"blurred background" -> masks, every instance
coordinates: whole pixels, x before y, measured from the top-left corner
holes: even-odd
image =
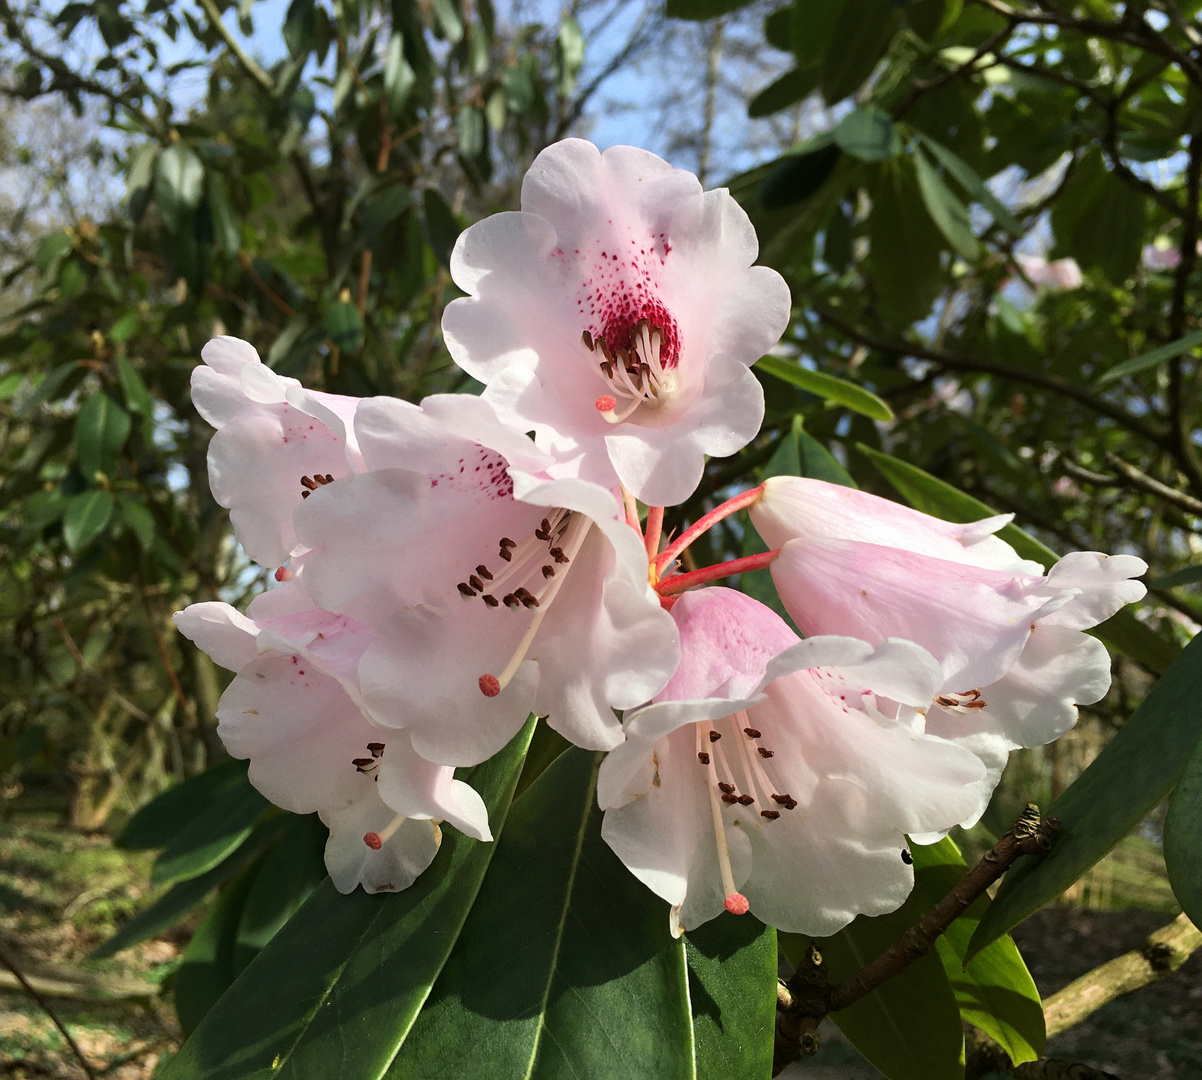
[[[775,355],[759,369],[769,408],[762,434],[736,458],[712,461],[698,496],[667,516],[677,526],[770,472],[846,481],[960,521],[1007,511],[1032,539],[1005,535],[1043,563],[1071,549],[1137,553],[1150,564],[1148,601],[1098,629],[1115,656],[1114,690],[1054,746],[1016,754],[983,825],[961,841],[973,857],[1030,801],[1046,805],[1088,764],[1202,622],[1202,450],[1198,429],[1202,39],[1198,1],[1011,3],[992,0],[581,0],[565,5],[517,0],[103,0],[93,3],[0,3],[0,946],[68,1022],[104,1076],[146,1077],[321,877],[321,828],[266,808],[216,739],[214,709],[228,676],[174,632],[170,613],[198,600],[247,601],[267,578],[239,549],[205,481],[208,428],[191,409],[187,381],[206,339],[222,332],[249,339],[275,370],[331,392],[407,397],[476,389],[451,363],[439,337],[441,310],[457,294],[446,267],[457,233],[483,215],[518,207],[522,174],[543,146],[569,135],[643,146],[733,192],[757,223],[763,261],[782,271],[794,292],[794,319]],[[1031,939],[1050,973],[1027,955],[1044,992],[1125,948],[1126,909],[1172,913],[1156,816],[1072,888]],[[1111,1006],[1071,1036],[1106,1049],[1128,1077],[1199,1076],[1202,987],[1196,967],[1164,1003]],[[0,1076],[83,1075],[62,1037],[9,971],[0,970]],[[755,549],[743,520],[731,518],[694,553],[703,564]],[[169,788],[178,794],[139,819],[134,812]]]

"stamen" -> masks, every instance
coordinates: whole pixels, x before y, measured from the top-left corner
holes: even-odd
[[[758,739],[762,736],[759,730],[752,727],[743,727],[743,733],[752,739]]]
[[[500,694],[502,687],[497,677],[490,674],[484,674],[479,677],[479,687],[482,694],[487,697],[494,697]]]
[[[737,890],[732,871],[721,806],[715,794],[715,784],[706,784],[710,795],[711,812],[715,835],[720,874],[725,898],[724,903],[725,909],[733,914],[745,914],[749,908],[748,901]],[[715,766],[710,762],[711,780],[716,781]],[[699,742],[701,737],[701,724],[697,728],[697,737]]]
[[[595,408],[600,412],[604,413],[611,412],[617,407],[617,401],[612,395],[604,395],[597,398],[594,404]]]
[[[280,566],[274,573],[274,577],[277,582],[285,582],[293,579],[293,574],[286,566]]]
[[[403,815],[397,814],[381,832],[368,832],[363,836],[364,843],[373,850],[380,850],[384,844],[392,837],[400,826],[406,819]]]
[[[705,752],[698,752],[697,757],[701,764],[705,765],[709,765],[711,759],[709,754]]]
[[[758,747],[757,749],[760,756],[765,759],[773,758],[775,752],[762,747]]]

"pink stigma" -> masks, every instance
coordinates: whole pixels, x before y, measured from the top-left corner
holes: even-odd
[[[481,693],[485,696],[490,698],[495,697],[501,692],[501,686],[497,676],[490,674],[485,674],[479,677],[479,686]]]
[[[382,847],[382,842],[380,836],[375,832],[367,832],[363,838],[365,844],[370,848],[377,851]],[[729,898],[728,900],[728,911],[729,909]]]
[[[725,909],[733,915],[742,915],[747,913],[749,909],[749,903],[745,896],[736,892],[726,896],[724,903]]]
[[[280,566],[274,573],[275,580],[282,582],[291,580],[293,576],[290,570],[284,566]]]
[[[596,399],[595,404],[595,408],[600,412],[609,412],[614,410],[617,404],[616,399],[612,396],[608,395],[604,395]]]

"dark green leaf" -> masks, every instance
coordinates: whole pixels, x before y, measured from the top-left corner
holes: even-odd
[[[816,193],[824,184],[840,158],[840,150],[833,142],[833,138],[828,135],[814,141],[813,149],[781,158],[764,179],[759,190],[760,199],[765,210],[777,210],[800,203]]]
[[[403,34],[394,31],[390,38],[386,59],[384,74],[385,92],[387,96],[390,113],[394,120],[400,117],[408,101],[416,82],[416,74],[405,56]]]
[[[1104,372],[1097,380],[1096,386],[1103,387],[1128,376],[1144,371],[1176,357],[1202,343],[1202,330],[1195,331],[1176,341],[1156,348],[1115,365]]]
[[[465,104],[460,107],[456,120],[459,148],[460,153],[469,160],[479,157],[485,149],[485,121],[482,111],[473,105]]]
[[[1202,581],[1202,565],[1194,565],[1148,581],[1149,589],[1168,589],[1197,583]]]
[[[462,40],[464,32],[463,23],[458,9],[455,0],[431,0],[431,5],[438,24],[446,40],[453,44],[457,44]]]
[[[314,46],[316,27],[315,0],[292,0],[288,8],[283,27],[283,37],[290,56],[295,60],[306,56]]]
[[[460,1076],[524,1077],[535,1080],[570,1076],[668,1080],[694,1077],[693,1045],[683,942],[669,937],[667,906],[634,878],[602,840],[595,790],[598,756],[574,747],[555,761],[514,805],[510,821],[458,943],[388,1075],[392,1080]]]
[[[76,361],[69,361],[55,367],[43,378],[34,391],[17,412],[18,417],[27,415],[43,402],[53,399],[66,382],[70,376],[78,371],[80,367]]]
[[[75,432],[79,467],[84,476],[90,480],[98,473],[111,477],[116,470],[117,456],[131,430],[130,414],[114,399],[105,393],[95,393],[85,402],[76,417]]]
[[[847,380],[828,374],[805,368],[796,362],[769,355],[757,362],[756,368],[836,404],[842,405],[872,419],[884,421],[893,419],[894,414],[887,404],[873,393]]]
[[[127,357],[121,356],[118,362],[118,372],[128,409],[142,416],[145,421],[153,421],[153,400],[140,374]]]
[[[400,893],[370,896],[360,891],[341,896],[327,880],[246,969],[165,1070],[162,1080],[224,1080],[262,1074],[285,1080],[325,1080],[335,1060],[346,1080],[373,1080],[382,1074],[410,1029],[461,930],[496,847],[446,829],[437,859],[411,886]],[[485,801],[493,834],[500,837],[511,797],[534,726],[532,719],[505,750],[474,770],[469,779]]]
[[[49,271],[58,264],[71,250],[73,245],[71,238],[67,233],[59,231],[51,233],[39,242],[34,259],[34,263],[38,270],[44,273]]]
[[[218,173],[211,173],[206,176],[206,192],[214,240],[217,246],[228,255],[236,255],[241,246],[241,230],[228,198],[224,180]]]
[[[978,202],[986,208],[998,223],[1016,237],[1022,236],[1024,230],[1022,224],[993,194],[980,176],[965,162],[946,147],[920,132],[918,136],[923,145],[960,185],[973,201]]]
[[[666,13],[669,17],[694,21],[701,21],[722,16],[746,6],[751,0],[667,0]]]
[[[1106,168],[1099,150],[1093,149],[1073,167],[1052,209],[1051,220],[1058,247],[1076,259],[1084,270],[1100,269],[1113,284],[1120,285],[1133,273],[1139,261],[1143,240],[1146,200],[1140,192],[1117,177]],[[1098,228],[1098,222],[1106,222],[1106,228]]]
[[[361,348],[364,338],[364,322],[354,304],[346,301],[339,301],[332,304],[327,313],[327,328],[330,338],[336,346],[346,352],[355,353]]]
[[[905,325],[927,315],[944,282],[940,258],[943,247],[942,235],[923,206],[924,199],[910,160],[903,158],[885,162],[873,198],[868,230],[870,247],[869,264],[883,313],[891,319]]]
[[[1008,871],[995,900],[972,939],[970,956],[1065,890],[1139,824],[1183,776],[1202,735],[1202,638],[1201,634],[1190,643],[1093,762],[1047,811],[1061,820],[1061,829],[1048,853],[1042,857],[1024,856]]]
[[[898,25],[898,7],[890,0],[854,0],[845,5],[839,13],[832,32],[830,48],[825,51],[820,82],[825,101],[831,105],[851,95],[865,82],[887,50]]]
[[[182,234],[202,200],[204,184],[204,167],[200,158],[191,148],[181,144],[174,144],[160,154],[156,160],[154,189],[156,202],[166,227],[172,234]]]
[[[450,256],[459,234],[463,226],[440,193],[434,189],[428,187],[423,193],[423,208],[429,242],[440,262],[449,266]]]
[[[142,549],[147,552],[153,547],[156,529],[156,523],[153,515],[143,502],[133,496],[119,495],[118,499],[122,521],[135,534]]]
[[[752,1080],[771,1076],[776,1009],[777,953],[776,932],[749,915],[737,917],[725,913],[686,934],[686,954],[698,1080]]]
[[[221,777],[225,782],[220,788],[210,789],[212,793],[204,803],[195,805],[181,814],[185,824],[174,833],[152,868],[151,880],[156,886],[200,875],[221,862],[243,842],[250,833],[255,823],[270,805],[239,770],[231,768]],[[173,804],[179,806],[184,803],[181,798]]]
[[[852,110],[833,128],[833,136],[836,143],[842,150],[864,161],[880,161],[899,155],[903,148],[903,141],[900,133],[887,112],[874,104]]]
[[[141,319],[137,311],[129,311],[120,317],[110,328],[108,337],[113,341],[123,343],[134,337],[141,328]],[[128,362],[125,357],[120,357],[121,361]]]
[[[68,550],[79,552],[95,539],[107,526],[114,509],[113,496],[104,490],[92,489],[72,496],[68,499],[63,521],[63,534]]]
[[[815,69],[794,69],[787,72],[755,95],[749,103],[748,113],[751,118],[762,118],[793,105],[807,97],[816,88],[817,76]]]
[[[793,4],[790,12],[788,48],[793,52],[799,67],[815,69],[815,78],[820,73],[822,60],[833,47],[842,47],[833,43],[836,26],[845,7],[854,6],[855,0],[849,4],[848,0],[802,0]]]
[[[1202,737],[1196,744],[1172,795],[1164,831],[1164,858],[1173,892],[1188,917],[1197,925],[1202,924]]]
[[[915,151],[914,158],[920,191],[928,211],[944,236],[955,251],[968,261],[974,261],[980,256],[980,245],[972,229],[967,208],[951,191],[921,148]]]
[[[222,862],[205,873],[173,885],[148,908],[123,925],[114,936],[97,948],[92,955],[96,958],[108,957],[153,937],[179,922],[213,890],[229,878],[252,858],[277,841],[291,818],[280,816],[257,826],[248,839]]]
[[[126,823],[116,840],[116,846],[125,850],[145,850],[167,847],[213,800],[219,800],[231,789],[247,785],[248,762],[242,761],[227,761],[215,766],[168,789],[141,807]]]

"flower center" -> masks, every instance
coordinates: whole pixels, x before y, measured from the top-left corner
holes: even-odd
[[[377,774],[379,762],[385,748],[385,743],[373,742],[366,745],[370,756],[352,759],[352,763],[360,773],[372,776],[373,780],[378,780]]]
[[[967,691],[948,694],[941,694],[934,699],[934,703],[947,711],[960,715],[969,715],[973,712],[987,707],[987,701],[983,699],[979,689],[975,688]]]
[[[479,688],[486,697],[496,697],[511,680],[525,658],[541,624],[563,583],[592,523],[586,516],[568,510],[555,509],[542,519],[531,535],[519,543],[508,537],[499,538],[495,571],[483,562],[456,587],[464,602],[479,600],[489,609],[504,607],[514,611],[525,609],[533,613],[512,657],[499,674],[486,673],[479,677]]]
[[[626,312],[610,321],[599,334],[586,329],[581,339],[596,361],[595,369],[607,391],[596,400],[595,406],[610,423],[618,423],[628,418],[642,406],[652,409],[658,408],[678,387],[679,336],[675,321],[660,304],[648,304],[649,312],[636,318]]]
[[[332,474],[314,474],[314,476],[302,476],[300,482],[302,489],[301,495],[302,499],[307,499],[311,493],[321,487],[333,482],[334,478]]]

